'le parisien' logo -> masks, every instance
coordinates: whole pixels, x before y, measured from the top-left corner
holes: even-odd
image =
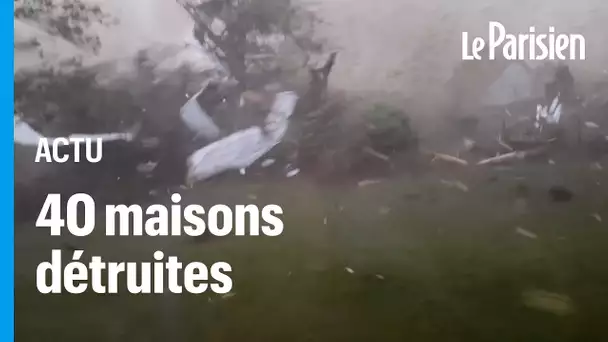
[[[497,54],[501,54],[507,60],[585,60],[585,38],[580,34],[555,34],[555,28],[551,26],[548,33],[536,33],[535,27],[530,27],[528,33],[522,34],[513,34],[507,33],[505,27],[499,22],[489,22],[488,45],[482,37],[476,37],[469,41],[469,36],[468,32],[462,32],[462,60],[478,60],[487,59],[494,60]]]

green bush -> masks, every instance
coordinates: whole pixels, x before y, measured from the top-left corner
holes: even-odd
[[[374,106],[370,112],[366,116],[367,137],[370,141],[372,148],[382,153],[389,154],[397,151],[401,151],[409,149],[417,144],[417,137],[411,125],[410,118],[401,110],[384,105],[379,104]]]

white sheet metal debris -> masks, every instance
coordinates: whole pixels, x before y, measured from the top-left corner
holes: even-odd
[[[188,167],[187,182],[191,184],[203,180],[228,170],[241,169],[247,168],[264,155],[280,142],[286,133],[288,126],[288,120],[295,108],[298,97],[294,92],[283,92],[276,95],[273,106],[265,121],[265,128],[253,127],[236,132],[222,139],[216,141],[196,151],[187,160]]]
[[[545,106],[539,105],[537,106],[536,121],[536,125],[538,128],[542,127],[543,123],[552,124],[558,124],[561,118],[562,112],[562,105],[560,102],[560,95],[558,94],[553,100],[550,106]]]
[[[300,170],[296,168],[296,169],[291,170],[286,173],[286,177],[289,178],[290,178],[294,177],[300,173]]]
[[[30,125],[15,115],[14,122],[14,143],[25,146],[37,146],[41,138],[46,138],[52,141],[60,137],[54,137],[50,138],[42,135],[31,127]],[[132,141],[138,133],[141,126],[137,124],[134,128],[127,132],[115,133],[89,134],[72,134],[66,137],[62,137],[62,139],[78,138],[101,139],[105,142],[121,140],[128,141]]]
[[[14,118],[14,142],[21,145],[30,146],[37,146],[40,139],[45,137],[36,131],[29,125],[16,116]]]
[[[584,123],[585,127],[592,129],[596,129],[601,127],[597,124],[591,121],[587,121]]]
[[[207,87],[204,87],[203,89],[189,99],[180,110],[182,120],[190,130],[200,136],[210,140],[216,140],[220,135],[220,131],[217,126],[198,102],[197,99]]]
[[[261,167],[265,168],[269,167],[275,163],[275,159],[273,159],[269,158],[271,159],[266,159],[261,163]]]

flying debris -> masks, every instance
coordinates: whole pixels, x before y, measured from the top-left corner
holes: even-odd
[[[213,142],[194,152],[188,159],[187,163],[188,167],[187,182],[191,184],[198,181],[202,181],[230,169],[237,170],[247,168],[281,142],[287,130],[289,117],[293,114],[298,97],[294,92],[283,92],[276,95],[273,106],[265,121],[264,129],[256,126],[236,132],[222,139]]]

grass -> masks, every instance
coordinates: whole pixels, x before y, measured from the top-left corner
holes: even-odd
[[[604,186],[591,186],[597,179],[576,182],[580,189],[572,203],[549,204],[543,183],[532,180],[527,213],[513,212],[513,177],[509,175],[489,183],[479,174],[451,173],[471,186],[468,193],[442,187],[435,178],[412,179],[405,177],[362,188],[320,188],[296,179],[272,183],[237,182],[212,184],[183,193],[184,200],[200,203],[280,203],[286,212],[284,235],[274,238],[217,238],[199,244],[186,241],[166,243],[166,251],[186,259],[206,262],[227,261],[233,266],[234,296],[226,298],[211,294],[179,296],[102,296],[91,294],[76,296],[44,296],[36,293],[29,261],[42,260],[47,253],[42,242],[33,249],[31,237],[20,241],[31,252],[18,255],[16,294],[16,336],[19,341],[338,341],[548,341],[608,341],[608,329],[605,323],[608,312],[608,228],[589,216],[593,211],[608,219]],[[112,240],[110,247],[106,238],[95,237],[80,242],[87,251],[119,255],[150,255],[157,246],[138,240]],[[528,290],[541,290],[566,296],[572,301],[572,313],[564,316],[526,306],[522,298]],[[533,232],[539,236],[533,239],[515,233],[517,225]]]

